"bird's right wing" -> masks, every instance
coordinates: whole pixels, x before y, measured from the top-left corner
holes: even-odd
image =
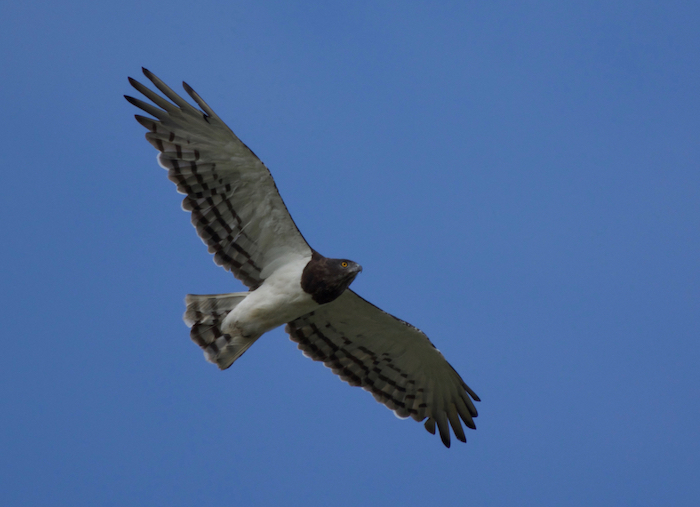
[[[182,207],[192,213],[191,219],[200,237],[214,256],[215,262],[231,272],[250,288],[256,288],[270,274],[293,258],[311,256],[311,250],[294,223],[277,189],[270,172],[260,160],[223,122],[186,82],[182,86],[202,110],[193,107],[153,74],[144,68],[144,74],[168,100],[130,77],[130,84],[156,106],[126,95],[127,100],[157,119],[136,115],[137,121],[149,130],[145,137],[160,153],[158,161],[168,172],[169,179],[176,184],[179,192],[185,194]]]

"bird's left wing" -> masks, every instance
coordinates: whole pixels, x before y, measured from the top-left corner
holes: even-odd
[[[201,238],[214,256],[214,260],[252,289],[260,285],[267,276],[295,257],[311,257],[311,250],[294,223],[278,192],[269,170],[196,93],[184,82],[183,87],[202,110],[193,107],[147,69],[143,69],[145,75],[167,99],[131,78],[129,82],[153,104],[126,95],[127,100],[156,119],[136,115],[137,121],[149,130],[145,138],[160,152],[159,163],[168,170],[169,178],[177,185],[178,191],[184,194],[183,208],[192,212],[192,222]]]
[[[336,300],[287,324],[285,329],[307,357],[322,362],[343,380],[353,386],[360,386],[373,394],[376,400],[384,404],[402,418],[411,417],[419,422],[427,418],[425,428],[434,435],[436,423],[444,445],[450,447],[450,425],[459,441],[467,441],[459,417],[468,427],[475,429],[473,418],[478,414],[472,400],[480,401],[477,395],[471,390],[423,332],[409,324],[381,310],[348,289]]]

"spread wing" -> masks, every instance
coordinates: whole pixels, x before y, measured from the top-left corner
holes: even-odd
[[[311,250],[297,228],[279,194],[270,172],[260,160],[223,122],[186,82],[182,86],[202,110],[193,107],[148,70],[143,69],[144,74],[168,100],[133,79],[129,78],[131,84],[155,105],[125,95],[127,100],[157,119],[136,115],[137,121],[149,130],[145,137],[160,153],[158,159],[161,166],[168,170],[169,179],[175,183],[179,192],[186,195],[181,206],[192,213],[191,219],[200,237],[214,256],[214,260],[250,288],[255,288],[278,267],[296,256],[311,256]]]
[[[477,395],[470,389],[423,332],[366,301],[348,289],[336,300],[287,324],[286,330],[306,356],[322,362],[343,380],[353,386],[360,386],[373,394],[376,400],[384,404],[402,418],[411,417],[418,422],[427,418],[425,428],[434,435],[436,423],[444,445],[450,447],[450,425],[459,441],[466,441],[460,418],[468,428],[476,429],[473,419],[478,414],[472,400],[480,401]]]

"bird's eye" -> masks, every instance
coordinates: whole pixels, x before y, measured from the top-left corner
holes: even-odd
[[[347,267],[348,265],[348,263],[344,261],[342,263],[341,261],[341,266],[343,267]]]

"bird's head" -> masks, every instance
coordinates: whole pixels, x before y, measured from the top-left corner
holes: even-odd
[[[362,270],[361,266],[355,262],[345,259],[326,258],[314,251],[312,258],[303,271],[301,283],[303,290],[311,295],[316,303],[323,304],[333,301],[342,294]]]
[[[347,281],[346,289],[352,282],[357,275],[362,271],[362,267],[355,262],[345,259],[328,259],[330,265],[334,267],[330,270],[335,273],[340,281]]]

